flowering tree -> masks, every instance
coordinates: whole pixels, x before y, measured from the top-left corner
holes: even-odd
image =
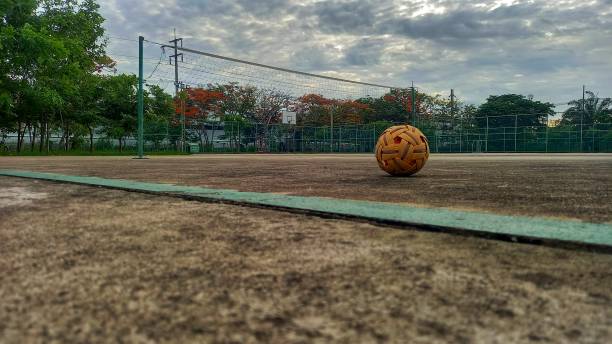
[[[298,123],[302,124],[325,125],[329,125],[332,121],[337,123],[354,124],[363,123],[365,114],[371,110],[370,106],[366,103],[359,100],[349,100],[329,99],[317,94],[308,94],[299,98],[296,107],[298,119]]]
[[[212,113],[222,117],[221,106],[221,102],[226,98],[222,92],[215,90],[199,88],[188,88],[175,100],[175,110],[177,114],[185,116],[185,124],[195,128],[200,144],[209,144],[209,140],[206,128],[206,121]]]

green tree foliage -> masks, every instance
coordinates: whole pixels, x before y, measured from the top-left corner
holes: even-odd
[[[358,102],[368,105],[368,110],[363,112],[363,122],[366,123],[380,121],[384,121],[396,123],[405,123],[409,121],[412,111],[412,95],[410,89],[394,89],[382,97],[376,98],[372,98],[372,97],[359,99]],[[417,106],[417,112],[419,112],[419,106]],[[417,99],[420,98],[419,94],[417,94]],[[418,105],[419,101],[417,100]]]
[[[585,124],[589,125],[593,124],[608,123],[612,123],[612,98],[599,98],[593,91],[586,91],[587,96],[585,99],[573,100],[567,104],[571,106],[563,113],[562,124],[572,124],[576,125]]]
[[[124,147],[126,139],[136,131],[137,120],[136,116],[137,112],[137,88],[138,80],[135,75],[119,74],[121,75],[104,77],[102,82],[105,95],[101,100],[101,106],[105,117],[103,125],[105,133],[110,137],[118,140],[120,151]]]
[[[32,149],[38,135],[39,150],[48,150],[51,131],[61,132],[61,143],[67,149],[77,142],[78,138],[96,126],[99,113],[96,108],[99,92],[94,92],[99,79],[94,74],[114,65],[105,52],[106,42],[101,38],[104,32],[102,25],[104,20],[98,12],[99,6],[92,0],[77,1],[73,0],[3,0],[0,4],[0,63],[0,127],[5,131],[16,131],[18,135],[18,149],[22,148],[25,135],[29,135]]]
[[[172,127],[172,123],[175,114],[175,110],[173,98],[160,87],[156,85],[150,85],[146,93],[145,102],[145,131],[147,140],[152,142],[156,150],[160,148],[161,142],[167,138]]]
[[[493,95],[488,97],[486,102],[479,107],[475,115],[475,122],[481,128],[485,128],[488,121],[488,126],[499,128],[505,127],[509,128],[518,127],[541,126],[545,123],[547,116],[554,115],[554,105],[550,103],[545,103],[537,101],[523,95],[513,94],[506,94],[497,96]]]

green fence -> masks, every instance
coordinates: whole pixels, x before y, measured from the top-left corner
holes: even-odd
[[[382,123],[358,125],[316,126],[302,126],[282,124],[269,124],[234,122],[207,122],[186,126],[184,140],[179,126],[154,127],[145,127],[144,148],[146,152],[182,152],[195,151],[193,145],[197,146],[199,152],[222,152],[321,153],[330,152],[353,153],[368,153],[373,151],[378,137],[392,123]],[[443,130],[430,126],[422,129],[429,141],[431,151],[435,153],[510,152],[612,152],[612,123],[605,124],[546,126],[500,127],[479,128],[461,127]],[[134,137],[123,137],[120,144],[119,139],[96,135],[93,144],[94,150],[110,152],[116,151],[129,152],[136,150],[137,142]],[[4,135],[0,140],[0,152],[16,152],[16,136]],[[80,137],[70,142],[70,149],[87,152],[90,145],[88,137]],[[49,142],[49,151],[62,151],[67,146],[60,135],[51,135]],[[22,152],[28,153],[31,146],[27,135],[22,144]],[[34,151],[39,150],[39,142],[35,142]]]
[[[283,152],[322,153],[326,152],[357,153],[372,152],[378,137],[391,123],[356,125],[320,126],[302,126],[279,124],[268,125],[255,123],[217,122],[215,123],[202,123],[198,127],[190,126],[186,128],[185,143],[198,144],[200,152]],[[448,153],[497,152],[612,152],[612,124],[591,124],[593,125],[574,126],[570,125],[551,127],[545,125],[539,126],[480,128],[457,128],[446,130],[431,128],[423,130],[429,141],[431,152]],[[181,149],[181,135],[171,135],[164,138],[166,144],[170,143],[179,150]],[[152,150],[156,148],[150,135],[146,135],[145,150]],[[161,147],[158,142],[157,149]]]
[[[587,126],[569,126],[546,127],[548,126],[505,127],[482,129],[467,129],[447,131],[433,130],[426,130],[425,134],[429,138],[431,151],[443,153],[476,152],[601,152],[612,152],[612,124],[596,124]]]
[[[267,125],[258,123],[228,122],[211,122],[187,126],[183,145],[182,135],[172,134],[153,134],[145,132],[145,151],[165,149],[171,146],[178,150],[191,144],[199,144],[199,152],[294,152],[313,153],[336,152],[355,153],[372,151],[378,137],[389,125],[381,124],[328,126],[301,126],[281,124],[275,124]]]

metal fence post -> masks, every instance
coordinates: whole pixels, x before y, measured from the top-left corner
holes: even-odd
[[[488,152],[488,139],[489,126],[488,115],[486,118],[486,135],[485,140],[486,138],[485,145],[485,152],[489,153]]]
[[[592,126],[592,151],[590,152],[594,153],[595,151],[595,123],[593,123]]]
[[[582,108],[580,122],[580,152],[584,151],[583,150],[583,120],[584,114],[586,110],[585,95],[585,85],[583,85],[582,100]]]
[[[372,140],[373,146],[375,146],[377,142],[376,134],[376,130],[375,125],[372,130]]]
[[[545,151],[548,152],[548,117],[549,115],[547,114],[545,126]]]
[[[515,122],[514,139],[514,152],[517,152],[517,136],[518,124],[517,120],[518,116],[519,115],[515,114]]]
[[[333,152],[333,134],[334,120],[333,109],[330,115],[330,120],[331,123],[330,128],[330,152]]]
[[[440,151],[438,147],[440,144],[439,140],[438,139],[438,132],[436,132],[438,131],[434,132],[434,141],[436,144],[436,153],[440,153]]]
[[[459,134],[459,143],[460,153],[462,153],[462,124],[461,117],[460,115],[460,119]]]
[[[339,153],[341,151],[342,139],[342,128],[343,127],[339,126],[339,134],[338,145],[338,149]]]

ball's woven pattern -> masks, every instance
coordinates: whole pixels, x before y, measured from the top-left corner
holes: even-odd
[[[429,147],[427,139],[422,132],[418,129],[409,125],[392,126],[385,130],[379,138],[376,147],[376,158],[381,169],[392,175],[410,175],[419,171],[425,164],[429,156]]]

